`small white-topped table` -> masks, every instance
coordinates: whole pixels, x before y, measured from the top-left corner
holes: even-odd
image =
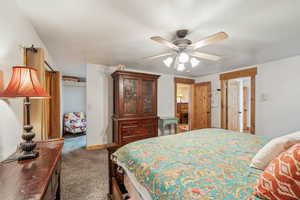
[[[161,131],[161,135],[165,135],[165,130],[168,126],[169,130],[169,134],[172,134],[172,125],[174,128],[174,132],[176,135],[177,131],[178,119],[175,117],[160,117],[159,122],[159,127]]]

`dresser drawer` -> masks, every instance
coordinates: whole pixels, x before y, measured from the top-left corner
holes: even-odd
[[[56,200],[57,198],[57,194],[59,189],[59,185],[61,168],[61,157],[59,157],[59,160],[57,162],[56,166],[55,166],[51,177],[49,182],[45,193],[42,199],[45,200]]]
[[[61,151],[63,147],[64,141],[63,139],[54,139],[46,141],[37,141],[36,145],[37,145],[36,149],[39,153],[38,157],[34,159],[25,160],[20,162],[12,162],[0,164],[0,200],[59,200],[60,189],[59,184],[55,192],[53,188],[54,182],[58,183],[57,178],[53,178],[54,173],[55,169],[60,170],[60,165]],[[9,159],[14,158],[19,155],[19,150],[12,154]]]
[[[56,166],[53,172],[52,177],[52,192],[55,193],[56,193],[58,188],[60,179],[61,165],[61,157],[58,161]]]
[[[55,198],[55,197],[52,191],[52,185],[51,180],[48,185],[47,189],[42,199],[43,200],[54,200]]]

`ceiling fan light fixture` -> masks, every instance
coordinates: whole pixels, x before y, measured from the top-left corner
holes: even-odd
[[[177,70],[180,71],[184,71],[186,69],[184,65],[185,64],[180,63],[179,65],[178,63]]]
[[[191,58],[190,62],[193,68],[197,66],[200,62],[201,61],[196,58]]]
[[[173,58],[171,57],[166,58],[164,61],[163,59],[164,64],[168,67],[170,67],[173,61]]]
[[[189,59],[189,55],[186,53],[185,52],[181,52],[178,57],[179,62],[182,63],[187,63]]]

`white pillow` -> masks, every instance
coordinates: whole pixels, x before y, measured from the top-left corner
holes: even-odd
[[[252,160],[250,166],[257,169],[264,170],[272,160],[273,160],[281,153],[289,148],[295,144],[300,143],[300,131],[293,133],[284,136],[278,137],[273,139],[269,142],[262,148],[257,153]]]

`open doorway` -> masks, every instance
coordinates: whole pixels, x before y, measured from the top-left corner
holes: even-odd
[[[63,121],[62,122],[63,126],[62,131],[62,135],[65,139],[65,143],[64,147],[63,152],[69,152],[81,148],[86,147],[86,133],[87,129],[86,104],[86,78],[82,77],[68,76],[64,75],[62,78],[62,99],[61,97],[62,105],[62,117]]]
[[[177,132],[183,132],[191,130],[192,109],[192,95],[193,85],[195,81],[191,79],[177,78],[175,78],[175,113],[176,117],[178,120]]]
[[[222,128],[236,131],[255,134],[255,77],[257,73],[257,67],[249,69],[222,74],[220,75],[221,85],[221,126]]]
[[[248,112],[250,109],[250,95],[251,87],[250,83],[251,81],[250,77],[244,77],[246,78],[230,79],[228,82],[228,89],[227,87],[228,95],[227,97],[228,101],[228,115],[227,126],[229,130],[233,130],[241,132],[250,132],[250,112]]]
[[[190,130],[189,129],[189,119],[190,117],[189,112],[189,108],[191,105],[191,94],[190,96],[191,90],[192,85],[179,83],[177,84],[177,88],[176,107],[177,107],[176,111],[176,117],[177,117],[179,121],[178,128],[179,128],[178,132],[182,132]]]

